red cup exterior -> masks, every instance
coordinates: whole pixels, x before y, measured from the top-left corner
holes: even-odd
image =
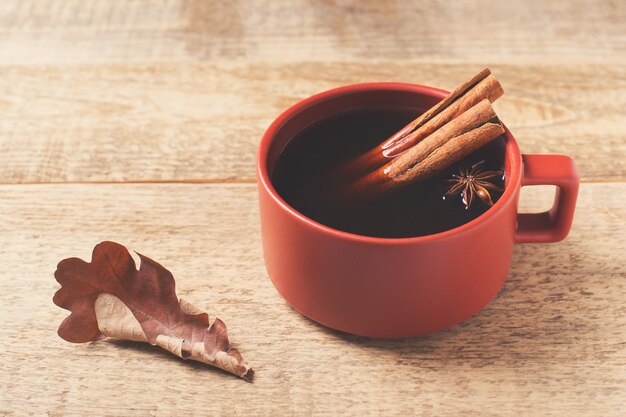
[[[573,160],[562,156],[522,156],[511,132],[506,128],[506,188],[499,200],[483,215],[457,228],[432,235],[410,238],[378,238],[347,233],[325,226],[299,213],[279,196],[271,182],[272,170],[280,153],[295,134],[313,122],[340,110],[367,105],[398,105],[426,109],[445,96],[445,91],[421,85],[394,83],[366,83],[337,88],[308,98],[285,110],[268,128],[260,143],[257,161],[257,172],[263,251],[268,274],[277,290],[294,308],[313,320],[329,327],[353,334],[381,338],[400,338],[422,335],[447,328],[468,318],[479,311],[494,298],[502,286],[509,269],[514,242],[544,242],[561,240],[567,235],[572,221],[579,181]],[[559,188],[553,209],[544,213],[517,215],[519,191],[523,185],[554,184]]]

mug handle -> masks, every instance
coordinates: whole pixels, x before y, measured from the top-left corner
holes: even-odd
[[[523,155],[523,176],[521,186],[544,185],[553,185],[557,187],[554,203],[551,209],[542,213],[523,213],[517,215],[517,229],[515,237],[516,243],[540,243],[557,242],[563,240],[569,232],[574,214],[579,185],[579,175],[573,159],[562,155]]]

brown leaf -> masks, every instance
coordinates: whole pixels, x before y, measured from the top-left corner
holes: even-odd
[[[138,253],[141,262],[139,270],[127,249],[122,245],[112,242],[103,242],[94,247],[91,264],[74,257],[59,262],[54,278],[62,285],[52,300],[57,305],[72,312],[61,324],[58,330],[59,336],[70,342],[78,343],[98,340],[108,337],[147,342],[159,346],[184,359],[191,359],[218,367],[250,381],[254,373],[237,350],[230,346],[225,324],[218,318],[209,326],[209,316],[183,300],[178,300],[175,291],[175,282],[171,273],[161,265]]]

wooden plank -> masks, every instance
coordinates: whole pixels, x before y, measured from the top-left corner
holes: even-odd
[[[285,62],[312,59],[321,62],[331,60],[370,59],[373,54],[384,59],[409,59],[480,63],[489,62],[570,62],[623,63],[626,52],[623,31],[626,15],[625,2],[605,0],[590,4],[579,1],[547,0],[494,2],[487,0],[449,3],[445,0],[398,2],[370,0],[357,2],[341,1],[312,2],[304,0],[278,0],[262,3],[251,1],[208,2],[204,0],[105,0],[87,2],[80,0],[3,0],[0,4],[0,62],[15,64],[46,64],[177,61],[205,59],[260,59]]]
[[[481,67],[476,65],[450,65],[397,61],[392,64],[380,62],[360,63],[215,63],[49,67],[0,67],[0,183],[111,181],[203,181],[250,180],[254,178],[256,148],[262,134],[273,119],[286,107],[314,93],[337,86],[358,82],[396,80],[451,88]],[[626,121],[626,89],[625,66],[561,66],[493,65],[493,69],[505,87],[507,93],[496,105],[498,113],[516,135],[524,153],[564,153],[576,158],[584,181],[606,181],[626,178],[626,145],[623,132]]]
[[[626,353],[624,339],[626,332],[624,236],[626,231],[626,209],[623,203],[626,183],[584,184],[571,236],[561,244],[516,246],[509,280],[499,296],[481,313],[453,329],[427,337],[397,341],[372,340],[338,333],[312,323],[290,308],[276,292],[265,275],[261,252],[254,184],[56,185],[0,185],[0,262],[3,267],[0,292],[3,315],[0,324],[0,350],[5,360],[0,361],[0,415],[32,414],[126,416],[190,414],[207,415],[447,415],[486,416],[525,415],[560,416],[622,416],[626,411]],[[89,258],[92,245],[105,238],[120,241],[162,262],[175,273],[179,295],[227,321],[232,339],[258,371],[253,385],[219,372],[171,358],[156,349],[132,343],[69,344],[55,336],[55,329],[67,313],[50,302],[56,287],[52,274],[59,259],[71,256]],[[524,207],[545,206],[546,192],[524,194]]]

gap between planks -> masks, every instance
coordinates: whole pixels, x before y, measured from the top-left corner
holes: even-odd
[[[126,184],[256,184],[257,180],[254,178],[239,178],[235,179],[196,179],[156,180],[139,180],[117,181],[63,181],[44,181],[22,182],[0,182],[0,186],[36,185],[86,185],[90,184],[97,185]]]
[[[193,184],[256,184],[257,182],[256,178],[240,178],[236,179],[191,179],[187,180],[183,179],[171,180],[139,180],[117,181],[44,181],[22,182],[0,182],[0,186],[56,185],[87,185],[91,184],[95,185],[134,184]],[[591,184],[615,184],[622,183],[626,184],[626,179],[581,180],[580,185]]]

